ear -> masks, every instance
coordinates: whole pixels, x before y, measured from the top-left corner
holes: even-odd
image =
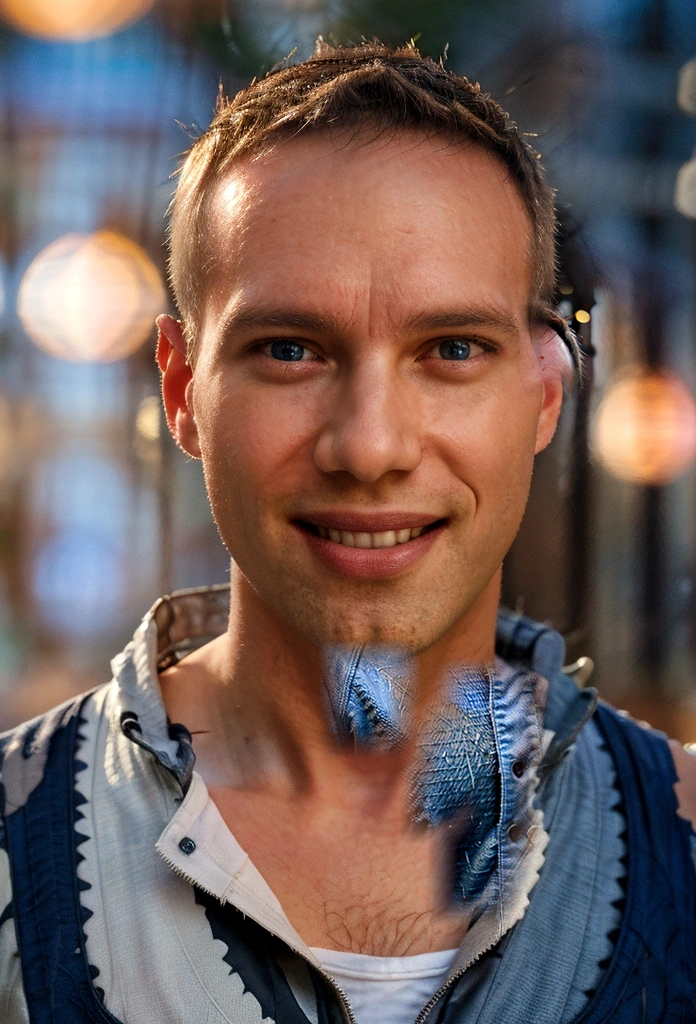
[[[564,380],[572,376],[572,361],[563,342],[553,329],[545,325],[538,328],[532,338],[541,373],[542,391],[542,399],[538,422],[535,449],[535,455],[548,446],[554,436],[562,407],[564,391]]]
[[[161,379],[163,400],[167,424],[172,435],[181,449],[193,457],[200,458],[200,450],[193,406],[193,372],[186,358],[186,341],[181,322],[166,314],[157,317],[158,336],[156,358],[162,375]]]

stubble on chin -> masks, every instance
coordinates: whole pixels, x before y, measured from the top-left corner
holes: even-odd
[[[369,646],[394,649],[408,655],[418,655],[436,643],[466,611],[467,600],[463,593],[453,594],[451,586],[432,584],[426,586],[414,580],[349,581],[344,585],[323,586],[318,582],[305,580],[291,573],[274,575],[274,584],[256,581],[254,588],[261,599],[295,631],[322,650],[334,646]]]

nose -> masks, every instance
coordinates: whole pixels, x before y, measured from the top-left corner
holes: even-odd
[[[373,484],[388,472],[411,472],[418,466],[422,457],[417,396],[388,359],[375,359],[347,371],[315,446],[314,459],[318,468],[327,473],[347,472],[360,482]]]

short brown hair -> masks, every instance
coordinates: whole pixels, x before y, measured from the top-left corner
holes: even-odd
[[[532,258],[533,273],[530,318],[550,323],[562,334],[564,325],[554,313],[552,305],[556,278],[554,193],[544,178],[540,158],[496,100],[482,91],[479,85],[451,72],[410,45],[395,49],[376,42],[353,47],[334,47],[320,40],[313,55],[306,61],[274,70],[231,98],[220,94],[212,124],[191,146],[180,169],[178,186],[171,206],[169,273],[186,332],[189,358],[194,357],[201,277],[206,270],[204,199],[214,179],[235,160],[256,155],[301,132],[413,130],[458,141],[476,142],[498,157],[508,169],[524,200],[532,227]],[[575,360],[571,336],[565,339]]]

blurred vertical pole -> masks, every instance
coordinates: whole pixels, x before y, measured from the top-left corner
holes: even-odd
[[[9,300],[9,285],[23,242],[19,215],[20,199],[18,183],[22,180],[22,122],[15,107],[16,74],[14,64],[13,35],[6,29],[0,37],[1,54],[0,67],[2,93],[0,137],[0,181],[2,185],[0,196],[0,244],[7,267],[5,305]],[[24,548],[25,510],[28,504],[28,494],[35,453],[33,447],[23,452],[26,463],[23,471],[13,485],[2,555],[6,567],[4,583],[7,589],[9,603],[20,622],[32,621],[32,592],[29,574],[26,570]],[[19,366],[22,386],[29,392],[34,368],[34,353],[31,346],[19,344]],[[8,327],[6,318],[2,342],[2,356],[7,355],[10,347],[17,344],[16,334]],[[18,403],[13,395],[13,411],[16,418],[19,413]]]
[[[569,464],[569,484],[567,496],[568,522],[565,545],[566,571],[564,636],[569,647],[569,661],[592,650],[594,624],[592,612],[594,559],[592,554],[593,542],[595,499],[589,447],[589,427],[594,371],[593,319],[583,322],[576,319],[573,324],[583,356],[582,375],[574,394],[573,424]],[[584,310],[594,316],[595,293],[602,280],[599,269],[577,223],[566,211],[561,218],[558,255],[560,272],[559,282],[564,289],[557,294],[557,302],[572,295],[571,304],[575,311]]]
[[[642,657],[646,678],[652,691],[659,691],[662,685],[662,673],[667,653],[667,606],[666,567],[667,555],[665,531],[665,492],[662,486],[646,486],[643,490],[641,516],[643,566],[641,603],[642,633]],[[640,313],[644,329],[645,361],[650,370],[659,371],[663,366],[665,310],[664,290],[659,273],[653,273],[641,288]]]
[[[641,622],[641,668],[653,694],[663,686],[663,672],[668,648],[667,625],[665,506],[664,487],[648,486],[643,489],[640,526],[642,545],[641,593],[639,602]],[[664,365],[665,288],[660,266],[661,224],[658,216],[645,216],[642,220],[645,249],[644,266],[639,274],[638,303],[639,321],[642,325],[645,363],[650,371],[660,371]],[[644,53],[659,56],[664,54],[667,48],[666,28],[667,0],[646,0],[640,16],[639,46]],[[661,113],[656,111],[646,116],[642,136],[642,149],[645,157],[658,160],[664,148],[664,125]]]
[[[569,571],[567,575],[566,594],[567,623],[565,632],[567,642],[571,644],[579,642],[588,643],[589,614],[592,587],[591,572],[592,560],[590,556],[593,505],[592,482],[588,441],[590,402],[592,391],[593,365],[593,351],[591,339],[591,323],[577,325],[576,330],[584,355],[582,380],[577,391],[572,445],[569,500],[570,520],[568,551]],[[583,304],[583,308],[591,308],[594,300],[588,299]]]

